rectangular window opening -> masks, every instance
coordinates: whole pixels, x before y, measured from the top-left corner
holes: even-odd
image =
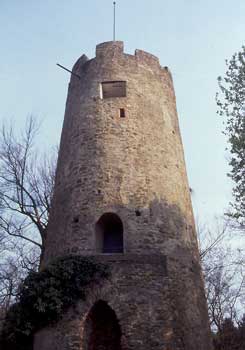
[[[120,118],[125,118],[126,117],[125,110],[124,108],[120,108],[119,112],[120,116]]]
[[[107,98],[120,97],[126,97],[126,81],[106,81],[108,82],[103,82],[101,83],[102,91],[102,97],[103,99]]]

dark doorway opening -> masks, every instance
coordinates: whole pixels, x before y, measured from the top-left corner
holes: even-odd
[[[104,213],[98,221],[96,225],[96,244],[98,252],[107,253],[123,253],[123,225],[121,220],[117,214],[111,213]]]
[[[87,350],[121,350],[121,331],[119,323],[115,313],[107,303],[101,300],[94,304],[89,313],[86,320],[85,325],[84,332],[85,330],[84,339],[86,343],[84,348]]]

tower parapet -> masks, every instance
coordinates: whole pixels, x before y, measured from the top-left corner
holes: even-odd
[[[108,42],[105,42],[97,45],[96,48],[96,56],[97,58],[103,56],[112,56],[119,55],[124,53],[124,43],[121,41],[112,41]]]

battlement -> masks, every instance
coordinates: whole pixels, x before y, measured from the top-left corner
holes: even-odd
[[[124,52],[124,43],[121,41],[111,41],[107,42],[101,43],[96,46],[96,57],[107,56],[111,54],[115,55],[116,54],[123,54]]]
[[[90,60],[88,59],[86,55],[82,55],[75,64],[73,68],[73,72],[78,72],[81,67],[88,61],[92,61],[95,59],[112,59],[119,58],[117,59],[123,58],[129,61],[129,63],[134,63],[149,67],[149,68],[158,70],[163,71],[164,69],[170,77],[171,73],[166,69],[168,67],[161,67],[158,57],[155,56],[143,50],[136,49],[134,55],[128,54],[124,52],[124,41],[109,41],[101,43],[96,46],[96,57]]]
[[[145,51],[136,49],[134,55],[130,55],[125,53],[124,50],[124,43],[121,41],[108,41],[110,42],[105,42],[97,45],[96,48],[96,58],[103,57],[112,57],[124,55],[128,58],[133,58],[137,60],[139,62],[143,64],[160,67],[159,59],[155,56]]]
[[[149,65],[155,65],[160,66],[159,59],[155,56],[145,51],[136,49],[135,52],[135,58],[139,61],[143,62]]]

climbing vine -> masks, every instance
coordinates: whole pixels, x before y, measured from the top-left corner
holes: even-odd
[[[109,277],[109,270],[107,266],[103,264],[97,263],[91,258],[76,256],[69,256],[58,259],[39,272],[31,272],[20,286],[17,301],[9,310],[1,332],[0,347],[7,350],[32,350],[33,335],[37,330],[54,323],[58,321],[66,310],[73,305],[79,300],[85,300],[86,296],[85,287],[91,283]]]

